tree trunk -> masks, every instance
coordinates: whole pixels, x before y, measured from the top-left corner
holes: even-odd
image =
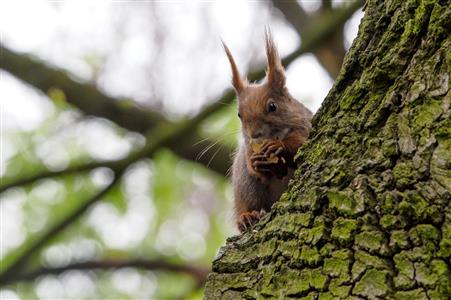
[[[252,231],[229,239],[213,262],[213,272],[209,275],[205,293],[206,299],[253,299],[262,297],[323,299],[451,299],[451,209],[449,205],[451,192],[451,121],[449,109],[449,76],[451,61],[451,1],[394,0],[390,1],[369,0],[365,8],[366,12],[359,29],[359,34],[345,59],[344,65],[336,82],[313,121],[313,129],[309,141],[301,148],[297,158],[299,167],[289,189]]]

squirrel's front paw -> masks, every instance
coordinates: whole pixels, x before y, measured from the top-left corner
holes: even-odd
[[[272,160],[273,164],[278,162],[278,157],[284,150],[284,144],[279,140],[269,140],[263,144],[260,150],[260,154],[263,154],[268,160]]]
[[[253,154],[250,158],[252,168],[255,172],[260,173],[264,176],[268,178],[271,174],[271,170],[270,165],[274,163],[270,161],[269,161],[265,155],[263,154]]]
[[[248,212],[243,212],[245,213],[240,214],[239,218],[237,222],[237,225],[240,232],[244,232],[245,231],[254,225],[265,213],[266,212],[262,209],[261,211],[256,211],[256,210]]]
[[[282,178],[286,175],[288,170],[286,165],[287,161],[285,159],[283,155],[284,151],[284,147],[283,143],[279,140],[268,140],[262,144],[257,147],[255,145],[253,150],[259,151],[253,153],[250,158],[250,162],[253,170],[259,175],[257,175],[263,182],[275,175],[278,178]]]

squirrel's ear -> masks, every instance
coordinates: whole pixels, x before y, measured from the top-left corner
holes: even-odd
[[[242,79],[234,60],[232,55],[229,49],[226,44],[222,41],[221,41],[226,54],[231,66],[232,74],[232,84],[237,94],[240,94],[243,90],[245,86],[247,83],[247,81]]]
[[[286,81],[285,72],[275,44],[272,37],[269,27],[265,33],[266,49],[268,65],[266,73],[267,73],[267,80],[270,87],[274,89],[279,90],[284,89]]]

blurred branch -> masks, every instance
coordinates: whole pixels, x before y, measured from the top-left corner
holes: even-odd
[[[321,10],[320,16],[307,15],[300,5],[295,1],[282,1],[272,0],[273,5],[282,12],[285,18],[293,27],[297,32],[301,38],[302,44],[309,36],[311,30],[315,30],[318,24],[317,20],[326,18],[347,17],[344,21],[333,28],[333,33],[328,36],[328,39],[324,39],[318,47],[313,48],[311,52],[315,55],[320,63],[327,71],[332,78],[336,78],[341,67],[345,53],[343,34],[343,27],[347,19],[364,4],[364,0],[356,0],[350,4],[334,10]],[[323,1],[323,5],[327,5],[331,1]]]
[[[173,128],[176,123],[167,121],[162,115],[155,112],[139,109],[134,106],[127,108],[120,106],[120,100],[109,97],[97,90],[92,85],[79,83],[71,79],[67,74],[60,70],[56,70],[47,66],[43,62],[24,54],[20,54],[8,49],[0,44],[0,68],[9,72],[18,78],[46,93],[50,87],[57,87],[64,90],[67,101],[80,109],[87,114],[107,118],[119,125],[130,130],[136,130],[143,133],[156,126],[164,131],[168,128]],[[220,174],[226,175],[230,164],[230,159],[233,149],[223,145],[217,145],[211,149],[212,153],[216,153],[214,160],[207,156],[198,158],[198,154],[205,148],[204,139],[197,132],[197,127],[193,127],[191,131],[187,132],[176,139],[169,140],[165,145],[182,158],[200,163]],[[303,54],[312,51],[335,32],[336,28],[342,26],[351,15],[360,7],[354,4],[349,6],[335,10],[333,15],[328,15],[317,19],[311,27],[312,29],[305,32],[301,46],[282,60],[285,68]],[[10,179],[0,185],[0,192],[12,187],[30,183],[36,180],[71,173],[85,171],[104,166],[114,169],[116,165],[120,166],[127,162],[127,158],[123,160],[88,163],[84,165],[75,166],[61,171],[55,172],[46,171],[41,173]],[[228,89],[211,104],[205,107],[198,116],[202,116],[202,120],[211,114],[223,108],[225,104],[230,104],[235,98],[234,90]],[[252,81],[259,80],[265,76],[265,67],[249,73],[247,77]],[[113,114],[102,113],[102,109],[109,110],[108,105],[112,105]],[[61,75],[63,79],[52,81],[57,74]],[[88,94],[87,98],[79,100],[83,97],[85,88]],[[135,117],[133,111],[138,110],[138,115],[147,117]],[[41,79],[34,78],[40,73]]]
[[[128,129],[132,131],[145,132],[156,124],[164,119],[161,115],[152,111],[140,107],[132,101],[114,98],[109,96],[102,92],[95,86],[86,82],[82,83],[78,80],[69,75],[63,70],[47,66],[44,62],[30,55],[19,54],[7,48],[0,44],[0,67],[28,84],[33,86],[46,94],[53,88],[57,88],[64,91],[66,101],[77,107],[86,114],[104,118],[111,120],[120,126]]]
[[[169,124],[158,124],[147,136],[145,146],[141,149],[132,153],[126,158],[121,160],[110,162],[109,167],[114,171],[115,175],[114,180],[99,192],[86,201],[65,218],[54,225],[36,240],[32,239],[31,245],[25,244],[25,249],[19,251],[16,259],[9,265],[1,265],[0,285],[11,277],[19,273],[26,264],[31,256],[36,252],[51,239],[76,220],[94,204],[107,194],[120,179],[124,171],[128,166],[141,159],[152,156],[157,150],[179,140],[184,136],[193,131],[204,119],[210,115],[210,110],[215,107],[209,106],[195,117],[184,121]]]
[[[76,270],[86,271],[87,270],[91,271],[104,270],[113,270],[123,268],[133,268],[145,270],[177,272],[186,274],[192,277],[196,282],[198,286],[203,285],[210,270],[209,268],[190,265],[175,264],[162,259],[156,260],[119,260],[116,259],[112,260],[90,261],[74,263],[65,266],[52,268],[41,268],[34,271],[8,278],[1,283],[4,284],[9,284],[21,281],[30,281],[35,279],[40,276],[49,275],[57,275],[67,271]]]
[[[332,0],[322,0],[321,3],[322,1],[321,9],[324,11],[328,11],[332,9]]]
[[[96,161],[69,167],[65,169],[56,171],[52,171],[46,170],[39,172],[35,174],[29,174],[21,175],[20,177],[11,179],[2,179],[0,186],[0,193],[1,193],[8,189],[13,187],[26,185],[42,179],[61,176],[65,175],[69,175],[85,171],[93,170],[93,169],[101,167],[108,167],[114,169],[110,166],[117,164],[113,161],[105,161],[107,162]]]
[[[86,201],[86,202],[76,209],[64,219],[57,223],[46,232],[40,238],[31,240],[30,245],[25,242],[25,249],[16,251],[23,252],[18,254],[18,258],[9,265],[5,265],[5,261],[1,266],[0,285],[3,285],[21,271],[21,269],[32,255],[38,250],[48,241],[83,214],[89,207],[107,194],[115,185],[119,180],[122,174],[116,174],[112,182],[105,187]]]

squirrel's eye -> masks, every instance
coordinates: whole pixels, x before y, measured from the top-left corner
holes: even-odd
[[[276,102],[272,101],[274,100],[269,100],[271,101],[268,101],[267,107],[267,111],[270,112],[275,112],[277,110],[277,106]]]
[[[238,116],[241,120],[241,116],[240,113],[238,113]]]

